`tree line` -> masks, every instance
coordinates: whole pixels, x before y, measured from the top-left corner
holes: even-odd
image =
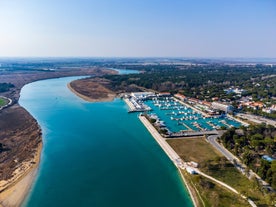
[[[264,124],[259,125],[252,125],[247,128],[243,127],[237,130],[233,128],[229,129],[222,135],[220,139],[224,146],[234,154],[240,158],[248,167],[257,173],[260,177],[266,181],[276,190],[276,160],[270,161],[263,159],[263,155],[267,155],[271,157],[276,156],[276,128],[272,126],[267,126]]]

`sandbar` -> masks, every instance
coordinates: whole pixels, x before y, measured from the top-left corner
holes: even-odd
[[[86,101],[91,102],[112,102],[116,96],[116,94],[110,93],[107,94],[107,97],[101,98],[103,97],[99,98],[94,98],[86,96],[78,92],[72,87],[70,83],[68,83],[67,86],[70,90],[72,92],[79,97]]]

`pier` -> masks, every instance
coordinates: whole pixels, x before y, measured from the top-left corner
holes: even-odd
[[[203,117],[212,117],[210,115],[192,106],[186,103],[185,102],[178,99],[174,97],[173,98],[174,100],[182,104],[183,105],[184,105],[189,108],[191,108],[195,111],[203,115],[205,116]]]
[[[128,106],[129,107],[129,111],[128,111],[129,113],[134,112],[139,112],[150,111],[151,109],[151,108],[143,104],[138,103],[136,100],[127,98],[125,98],[123,99]]]
[[[189,126],[184,123],[181,124],[188,129],[188,130],[193,131]]]

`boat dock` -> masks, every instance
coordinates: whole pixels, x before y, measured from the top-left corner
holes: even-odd
[[[176,101],[182,104],[183,105],[184,105],[189,108],[191,108],[195,111],[201,114],[205,117],[212,117],[210,115],[192,106],[174,97],[173,96],[174,101]]]
[[[181,124],[188,129],[188,130],[193,131],[189,126],[184,123]]]

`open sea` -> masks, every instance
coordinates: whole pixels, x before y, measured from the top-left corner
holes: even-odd
[[[19,103],[25,108],[38,120],[43,132],[43,148],[41,160],[37,176],[28,196],[23,204],[24,207],[86,206],[97,207],[181,207],[188,207],[193,206],[189,195],[184,186],[176,168],[138,119],[135,113],[129,114],[126,104],[120,99],[107,103],[88,103],[75,96],[67,87],[67,83],[81,77],[68,77],[66,78],[50,79],[31,83],[23,87]]]

